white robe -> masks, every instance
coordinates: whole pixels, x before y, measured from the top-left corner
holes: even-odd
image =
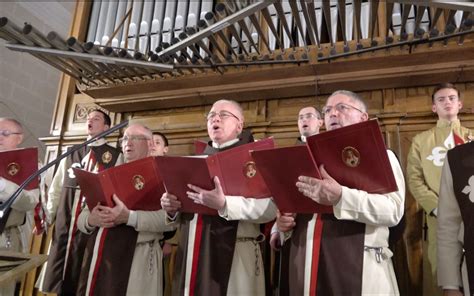
[[[250,237],[257,238],[260,234],[260,224],[269,222],[276,218],[276,207],[271,198],[256,199],[252,198],[246,198],[239,196],[226,196],[226,209],[219,215],[228,220],[240,220],[237,230],[237,240],[233,258],[228,287],[227,291],[227,295],[265,295],[265,279],[263,263],[261,252],[258,243],[256,246],[254,241],[237,241],[241,238],[246,238]],[[258,255],[258,259],[256,253],[256,247]]]

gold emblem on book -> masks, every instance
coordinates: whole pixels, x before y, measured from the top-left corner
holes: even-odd
[[[251,161],[245,163],[243,172],[246,177],[250,179],[251,178],[255,177],[255,176],[257,173],[256,166],[255,162]]]
[[[15,176],[19,172],[21,167],[20,166],[18,163],[13,162],[9,164],[8,163],[7,169],[7,173],[11,176]]]
[[[133,175],[132,181],[135,189],[138,191],[143,189],[145,185],[145,180],[143,176],[139,175],[135,175],[134,177]]]
[[[106,152],[102,154],[102,160],[104,164],[108,164],[112,159],[112,154],[108,151],[106,151]]]
[[[355,167],[359,166],[360,162],[360,155],[359,151],[355,148],[350,146],[346,146],[342,151],[342,160],[345,165],[349,167]]]

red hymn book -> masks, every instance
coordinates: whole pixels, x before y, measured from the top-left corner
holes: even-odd
[[[300,193],[295,185],[298,180],[298,176],[308,176],[320,179],[319,165],[323,165],[328,173],[342,185],[366,191],[370,193],[386,193],[396,191],[397,187],[381,132],[376,119],[367,121],[308,137],[306,146],[299,146],[257,151],[251,153],[268,186],[277,205],[281,212],[302,213],[326,213],[332,211],[332,207],[320,205]]]
[[[36,147],[32,147],[30,148],[23,148],[5,151],[0,152],[0,177],[4,178],[18,185],[20,185],[30,176],[35,173],[38,169],[38,152]],[[38,188],[39,182],[37,177],[36,179],[29,183],[25,189],[30,190]]]
[[[114,193],[130,210],[146,210],[150,211],[162,209],[160,201],[162,195],[165,191],[164,186],[155,161],[153,157],[147,157],[96,173],[74,168],[74,172],[81,190],[81,194],[85,196],[86,202],[90,210],[99,203],[113,208],[114,204],[112,197]]]
[[[156,158],[160,172],[163,177],[164,182],[167,192],[177,196],[182,205],[181,212],[196,213],[212,215],[218,214],[216,210],[195,203],[187,197],[186,191],[191,191],[186,184],[192,184],[207,190],[211,190],[215,188],[213,180],[214,176],[218,176],[225,195],[232,195],[256,198],[262,198],[272,196],[269,191],[250,154],[250,150],[270,149],[274,147],[274,143],[272,137],[254,142],[223,151],[207,157],[177,157],[165,156]]]

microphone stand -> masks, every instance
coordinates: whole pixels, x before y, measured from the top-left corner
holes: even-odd
[[[128,119],[119,124],[103,132],[80,144],[74,146],[69,150],[59,156],[53,161],[52,161],[41,168],[36,172],[28,177],[9,198],[5,202],[0,205],[0,235],[4,231],[9,215],[11,211],[11,207],[14,202],[27,185],[33,180],[49,169],[51,167],[78,150],[87,145],[99,139],[104,137],[128,124]]]

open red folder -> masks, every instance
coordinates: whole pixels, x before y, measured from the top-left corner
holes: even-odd
[[[316,164],[307,146],[305,145],[296,146],[256,151],[251,152],[253,158],[268,187],[275,202],[282,213],[332,213],[332,207],[318,204],[298,191],[296,184],[298,177],[303,175],[321,179],[320,174]]]
[[[162,180],[153,157],[149,157],[124,164],[96,173],[74,168],[74,172],[81,190],[82,195],[85,196],[88,207],[92,210],[99,202],[103,205],[113,207],[114,203],[112,197],[114,193],[119,197],[130,210],[147,210],[149,211],[161,209],[160,199],[165,190]]]
[[[250,143],[217,153],[208,157],[174,157],[166,156],[162,157],[158,156],[156,160],[167,191],[168,192],[178,197],[182,205],[181,211],[184,212],[214,215],[218,212],[203,205],[196,204],[187,197],[186,191],[191,191],[186,184],[192,184],[207,190],[211,190],[215,188],[213,180],[214,176],[218,176],[225,194],[257,198],[270,197],[270,193],[250,154],[249,150],[254,150],[269,149],[274,147],[274,143],[272,138],[268,138],[260,141]]]
[[[38,169],[38,152],[36,147],[32,147],[30,148],[23,148],[5,151],[0,152],[0,177],[4,178],[18,185],[20,185],[31,175],[35,173]],[[38,188],[38,177],[27,185],[26,189],[30,190]]]
[[[396,191],[397,187],[380,129],[376,120],[372,120],[352,125],[312,136],[307,138],[307,146],[299,146],[257,151],[251,153],[270,190],[277,205],[281,212],[302,213],[321,213],[330,212],[330,208],[320,205],[299,193],[295,185],[298,176],[303,175],[320,178],[318,167],[323,163],[327,172],[342,185],[366,191],[370,193],[386,193]]]
[[[314,158],[315,162],[319,165],[324,164],[326,171],[337,181],[342,185],[352,188],[363,190],[370,193],[387,193],[397,191],[398,189],[388,156],[386,148],[380,128],[376,119],[374,119],[315,135],[307,138],[307,144]]]
[[[195,155],[201,155],[204,151],[207,146],[207,142],[200,140],[195,140],[194,143],[194,150]]]

